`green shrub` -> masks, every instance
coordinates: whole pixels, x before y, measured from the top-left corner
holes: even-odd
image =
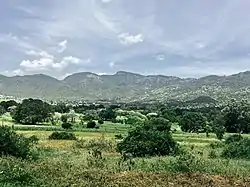
[[[50,141],[51,140],[75,140],[77,139],[74,133],[66,132],[56,132],[58,131],[54,132],[49,136]]]
[[[33,136],[29,138],[25,138],[25,137],[21,135],[16,133],[15,131],[8,127],[4,126],[0,126],[0,156],[7,155],[9,155],[20,158],[27,158],[31,156],[32,156],[32,149],[34,145],[35,144],[36,144],[38,140],[37,137]]]
[[[67,123],[69,118],[70,117],[66,114],[62,114],[64,115],[61,115],[61,120],[63,123]]]
[[[100,125],[104,124],[104,121],[101,119],[99,119],[98,122]]]
[[[65,129],[72,129],[72,124],[70,123],[65,122],[63,123],[62,124],[62,128]]]
[[[161,156],[174,154],[178,152],[178,145],[174,139],[173,139],[171,134],[170,131],[171,125],[168,120],[167,120],[163,118],[152,118],[152,119],[146,122],[142,125],[137,126],[134,128],[129,132],[127,137],[121,142],[117,144],[117,151],[122,154],[127,153],[129,153],[136,157],[157,156]]]
[[[96,126],[96,122],[94,121],[89,121],[87,124],[87,128],[95,128]]]
[[[25,186],[32,182],[34,177],[32,173],[29,169],[26,168],[27,163],[18,159],[11,157],[3,157],[5,158],[1,158],[0,163],[1,172],[0,177],[0,182],[12,184],[16,186]]]
[[[239,141],[235,141],[225,145],[224,149],[222,153],[222,156],[226,158],[246,159],[250,159],[250,139],[248,138],[244,138]]]
[[[229,144],[234,142],[238,142],[242,140],[244,138],[239,134],[236,134],[229,136],[225,141],[226,144]]]
[[[171,171],[174,172],[198,172],[202,171],[204,166],[202,161],[201,158],[191,153],[185,152],[183,152],[183,153],[178,156],[177,156],[175,160],[171,162]]]
[[[115,135],[115,139],[116,139],[120,140],[124,138],[121,134],[117,134]]]
[[[213,142],[208,145],[213,149],[220,148],[224,146],[225,145],[221,142]]]
[[[211,150],[209,153],[208,157],[212,159],[219,157],[218,156],[215,150]]]

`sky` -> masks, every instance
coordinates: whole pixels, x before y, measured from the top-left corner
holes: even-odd
[[[227,75],[250,69],[250,0],[190,0],[186,1],[168,0],[44,0],[40,1],[30,0],[9,0],[1,2],[0,11],[0,73],[9,76],[41,73],[61,78],[76,72],[93,72],[99,74],[112,74],[118,71],[129,71],[144,74],[158,74],[185,77],[199,77],[212,74]]]

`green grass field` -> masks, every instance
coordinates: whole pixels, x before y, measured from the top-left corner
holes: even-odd
[[[84,186],[160,186],[250,186],[250,161],[242,160],[232,160],[219,158],[220,149],[212,149],[209,144],[219,142],[214,134],[210,134],[207,138],[205,134],[179,133],[173,135],[174,139],[184,148],[194,155],[196,155],[195,158],[184,158],[184,163],[180,161],[178,157],[165,157],[141,158],[133,159],[131,163],[129,161],[121,162],[121,158],[114,148],[103,151],[101,158],[95,158],[90,153],[92,148],[76,148],[76,141],[62,140],[49,140],[48,138],[54,129],[49,127],[42,127],[17,125],[15,128],[17,132],[27,137],[34,135],[39,138],[39,143],[37,147],[39,154],[39,160],[24,161],[11,158],[1,158],[0,167],[5,167],[9,168],[5,172],[10,172],[10,175],[15,175],[13,182],[5,182],[0,180],[0,186],[12,187],[15,186]],[[78,139],[86,140],[87,144],[91,147],[91,140],[100,141],[106,140],[115,145],[115,134],[126,134],[129,127],[125,125],[119,124],[105,123],[100,129],[88,130],[90,129],[73,130]],[[189,165],[190,173],[183,173],[175,172],[175,167],[181,167]],[[210,158],[210,151],[215,151],[215,156]],[[23,179],[22,183],[16,183]]]

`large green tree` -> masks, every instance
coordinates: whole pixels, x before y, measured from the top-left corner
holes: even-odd
[[[206,119],[201,113],[195,112],[187,112],[181,117],[180,122],[180,124],[182,131],[187,132],[196,132],[196,133],[200,132],[204,132],[206,129]]]
[[[227,132],[234,133],[249,133],[250,131],[250,104],[246,101],[244,100],[240,102],[239,103],[234,100],[230,101],[227,106],[223,109],[223,113],[225,122],[225,127]]]
[[[49,118],[51,117],[52,113],[52,108],[49,104],[38,99],[24,99],[22,103],[18,105],[14,111],[12,112],[12,116],[15,121],[19,123],[33,125],[44,122]]]

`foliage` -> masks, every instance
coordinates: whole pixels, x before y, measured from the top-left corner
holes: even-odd
[[[6,113],[6,110],[4,109],[5,108],[0,105],[0,116],[1,116]]]
[[[100,125],[104,124],[104,121],[101,119],[99,119],[98,122]]]
[[[181,128],[184,132],[204,132],[205,130],[206,123],[206,119],[201,113],[193,112],[186,112],[180,120],[180,124]]]
[[[144,119],[141,118],[137,116],[128,116],[125,122],[127,124],[133,125],[140,124],[144,122]]]
[[[9,108],[10,107],[16,106],[19,104],[15,101],[13,100],[9,100],[7,101],[3,101],[0,103],[0,107],[1,105],[5,110],[6,112]]]
[[[33,136],[30,138],[25,138],[25,137],[21,135],[16,133],[15,131],[8,127],[4,126],[0,126],[0,155],[2,156],[6,155],[10,155],[15,157],[22,158],[24,159],[29,157],[32,156],[32,149],[35,144],[37,144],[38,140],[37,137]]]
[[[120,140],[124,138],[121,134],[116,134],[115,137],[115,139]]]
[[[239,141],[234,141],[226,145],[225,145],[224,149],[222,153],[222,156],[227,158],[244,159],[250,159],[250,138],[244,138]]]
[[[220,140],[222,140],[226,130],[225,127],[225,123],[224,119],[222,115],[218,115],[212,123],[212,132],[214,132],[215,133],[217,138]]]
[[[95,128],[96,126],[96,122],[94,121],[89,121],[87,124],[87,128]]]
[[[141,125],[139,125],[134,128],[130,131],[129,131],[128,135],[122,142],[118,143],[117,148],[118,152],[123,153],[129,153],[136,157],[155,156],[160,156],[173,154],[177,152],[178,150],[178,145],[173,139],[169,131],[170,131],[171,126],[168,120],[167,120],[163,118],[154,118],[150,120]]]
[[[54,111],[59,113],[63,113],[61,114],[65,113],[69,113],[70,111],[70,107],[68,106],[64,103],[61,102],[53,106]]]
[[[74,133],[68,132],[60,132],[56,131],[52,133],[49,137],[50,140],[75,140],[77,139]]]
[[[72,125],[73,124],[69,123],[65,122],[67,123],[62,123],[62,128],[65,129],[72,129]]]
[[[174,172],[193,172],[202,171],[204,166],[200,158],[197,156],[191,153],[184,151],[183,153],[176,157],[178,158],[172,162],[171,163],[171,171]]]
[[[173,123],[178,121],[178,116],[176,112],[174,111],[176,110],[170,109],[165,109],[161,111],[161,116],[166,119]]]
[[[242,136],[238,134],[233,134],[235,135],[230,135],[230,136],[226,138],[225,143],[228,144],[241,141],[243,138]]]
[[[228,103],[228,104],[223,110],[223,112],[225,120],[225,127],[227,132],[234,133],[249,133],[250,131],[250,106],[248,102],[244,100],[243,100],[239,103],[238,103],[234,100]]]
[[[63,123],[67,123],[69,118],[70,117],[66,114],[62,114],[64,115],[61,115],[61,120]]]
[[[22,103],[18,105],[16,109],[13,111],[12,116],[15,121],[19,123],[31,125],[34,125],[38,123],[45,122],[46,119],[50,118],[52,114],[52,110],[51,106],[47,103],[42,101],[43,100],[35,99],[24,99]]]
[[[111,121],[116,118],[116,114],[113,109],[109,108],[105,109],[104,109],[100,111],[99,116],[99,117],[105,121]]]

